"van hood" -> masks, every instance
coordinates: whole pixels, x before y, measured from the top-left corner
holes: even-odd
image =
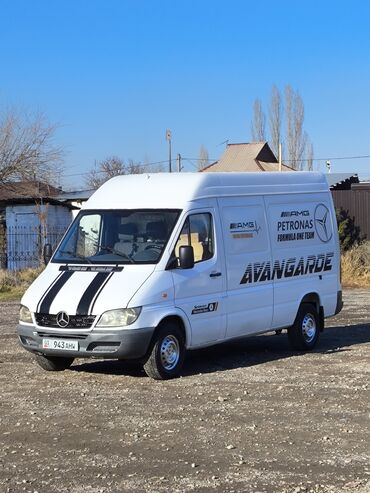
[[[22,304],[29,308],[31,312],[54,314],[64,311],[70,315],[97,315],[107,310],[127,307],[130,300],[143,283],[147,280],[154,270],[155,265],[127,265],[118,267],[112,266],[69,266],[50,264],[28,289],[22,299]]]

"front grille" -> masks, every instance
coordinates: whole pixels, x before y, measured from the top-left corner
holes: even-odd
[[[62,329],[73,329],[90,328],[95,320],[95,316],[75,315],[69,315],[69,322],[67,326]],[[37,325],[43,327],[62,328],[57,323],[56,319],[57,315],[37,313],[35,315]]]
[[[72,334],[74,335],[68,334],[63,334],[59,333],[55,334],[56,333],[42,332],[38,331],[37,333],[39,337],[44,338],[48,338],[67,339],[76,339],[85,340],[88,336],[88,334]]]

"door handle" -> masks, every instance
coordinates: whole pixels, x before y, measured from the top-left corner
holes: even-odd
[[[213,272],[208,275],[212,278],[217,277],[219,277],[223,274],[220,272]]]

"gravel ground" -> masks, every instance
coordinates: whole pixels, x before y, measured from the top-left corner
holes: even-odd
[[[15,331],[18,307],[16,303],[0,303],[0,338],[2,346],[0,357],[0,492],[76,493],[147,492],[315,492],[370,493],[370,290],[347,290],[345,294],[345,308],[337,317],[329,320],[316,351],[302,355],[290,350],[286,336],[265,335],[190,353],[180,379],[155,383],[138,368],[113,361],[76,361],[69,371],[58,373],[43,372],[33,361],[33,357],[18,346]]]

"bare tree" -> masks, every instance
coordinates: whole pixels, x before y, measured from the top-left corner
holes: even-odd
[[[274,84],[272,87],[270,101],[268,117],[269,115],[269,125],[271,140],[271,148],[274,153],[276,157],[278,157],[279,147],[279,143],[281,143],[281,134],[282,112],[282,102],[280,92],[278,88]]]
[[[87,174],[85,181],[88,187],[92,189],[97,189],[104,183],[111,178],[122,175],[131,174],[139,174],[145,172],[146,167],[139,163],[137,163],[132,160],[128,160],[127,164],[120,158],[116,156],[111,156],[99,162],[97,166]]]
[[[304,113],[304,106],[302,98],[296,90],[295,92],[289,84],[285,89],[285,104],[286,126],[286,136],[287,160],[289,165],[293,168],[298,170],[303,169],[303,158],[306,150],[307,134],[303,131]]]
[[[251,123],[251,129],[252,137],[253,141],[257,142],[261,142],[266,140],[265,129],[265,115],[263,111],[262,106],[261,100],[257,98],[254,102],[253,111],[253,119]]]
[[[199,152],[198,165],[198,170],[200,171],[209,165],[209,155],[207,149],[203,146],[205,145],[201,145]]]
[[[38,180],[49,183],[55,182],[61,171],[63,154],[62,149],[54,144],[54,136],[57,126],[49,123],[43,114],[28,114],[12,108],[0,114],[0,183],[5,184],[12,181],[25,181]]]
[[[146,166],[138,162],[135,162],[131,159],[129,159],[127,164],[125,168],[125,174],[141,174],[145,172],[146,170]]]
[[[308,141],[307,144],[307,170],[309,171],[313,171],[313,167],[314,151],[313,145],[311,141]]]
[[[271,148],[277,158],[278,156],[279,143],[281,143],[284,151],[283,161],[293,168],[299,170],[307,168],[312,170],[313,160],[313,146],[309,142],[308,134],[304,131],[304,104],[300,94],[289,85],[285,86],[284,102],[282,98],[279,90],[274,84],[272,87],[268,114],[270,141]],[[253,140],[265,140],[265,119],[260,99],[256,99],[254,105],[254,119],[251,126]],[[285,116],[285,126],[283,126],[283,113]]]
[[[85,179],[86,183],[89,188],[95,189],[99,188],[102,184],[111,178],[121,175],[125,174],[125,165],[122,159],[116,156],[112,156],[105,159],[99,162],[87,175]]]

